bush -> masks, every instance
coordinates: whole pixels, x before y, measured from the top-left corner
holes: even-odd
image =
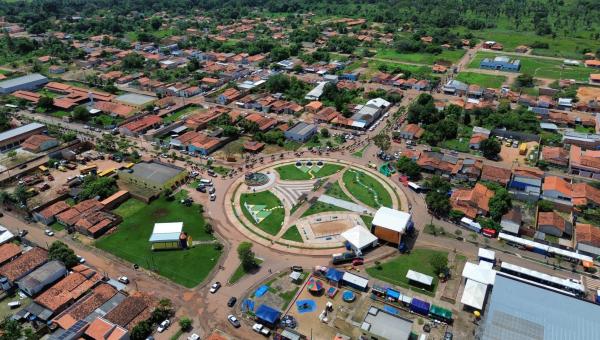
[[[191,330],[192,326],[192,320],[186,317],[182,317],[179,321],[179,324],[182,331],[187,331]]]

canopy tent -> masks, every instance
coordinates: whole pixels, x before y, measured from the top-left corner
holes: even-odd
[[[385,207],[380,207],[377,211],[374,216],[372,223],[372,225],[387,229],[392,230],[401,234],[404,234],[409,224],[411,217],[411,215],[405,212]]]
[[[319,280],[312,278],[311,278],[307,286],[307,289],[312,292],[317,292],[321,291],[324,287],[323,282]]]
[[[432,304],[430,310],[430,314],[433,318],[438,319],[445,322],[451,322],[452,320],[452,312],[449,310]]]
[[[370,246],[373,246],[377,241],[379,239],[365,228],[359,225],[354,227],[341,233],[340,236],[346,240],[353,248],[359,251]]]
[[[183,222],[172,222],[170,223],[155,223],[152,234],[150,237],[149,242],[170,242],[168,241],[178,242],[181,233],[183,228]]]
[[[476,280],[467,279],[461,299],[461,303],[467,306],[471,307],[475,309],[482,310],[488,286],[486,284],[475,281]]]
[[[276,325],[281,315],[281,312],[267,305],[263,304],[261,304],[256,311],[255,315],[259,320],[266,324],[271,326]]]
[[[433,277],[411,270],[410,269],[407,273],[406,278],[410,279],[409,280],[417,282],[427,286],[431,286],[433,282]]]
[[[330,281],[338,282],[342,280],[344,273],[343,271],[340,271],[334,268],[328,268],[327,272],[326,273],[326,278]]]

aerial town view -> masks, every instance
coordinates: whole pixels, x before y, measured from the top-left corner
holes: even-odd
[[[0,340],[264,340],[600,340],[600,2],[587,0],[420,0],[155,0],[0,0]]]

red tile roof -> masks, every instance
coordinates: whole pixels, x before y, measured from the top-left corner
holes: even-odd
[[[582,243],[591,245],[596,247],[600,247],[600,227],[589,224],[585,224],[577,223],[575,230],[576,238],[577,243]]]
[[[575,206],[592,204],[600,206],[600,190],[586,183],[576,183],[572,185],[572,202]]]
[[[42,294],[35,298],[34,301],[54,312],[57,312],[61,310],[78,299],[101,280],[102,277],[88,267],[80,265],[72,268],[72,273],[67,276],[42,293]]]
[[[450,201],[453,209],[461,211],[469,218],[473,218],[477,217],[479,211],[483,212],[484,216],[489,210],[489,200],[494,196],[494,192],[482,184],[478,182],[473,189],[456,189],[452,194]]]
[[[0,263],[3,263],[21,254],[21,249],[17,244],[11,243],[6,243],[0,246]]]
[[[16,259],[0,267],[0,275],[6,277],[9,281],[14,282],[43,264],[48,260],[48,255],[47,251],[38,247],[36,247],[31,250],[24,253]]]
[[[538,217],[538,228],[542,226],[553,226],[563,232],[566,230],[566,220],[561,217],[560,215],[553,211],[549,212],[539,212]]]
[[[21,145],[22,148],[28,150],[36,151],[40,148],[43,143],[50,141],[56,141],[57,139],[49,136],[40,134],[36,134],[31,136],[24,141]]]
[[[161,118],[155,115],[147,115],[141,119],[133,121],[123,125],[122,127],[130,131],[135,133],[140,132],[149,128],[162,122]]]
[[[544,179],[544,182],[542,186],[542,190],[545,191],[549,190],[550,191],[556,191],[560,193],[565,197],[571,197],[572,190],[570,182],[560,177],[554,176],[549,176]]]
[[[84,319],[96,309],[101,306],[117,294],[117,289],[106,283],[101,283],[88,294],[55,318],[54,320],[61,328],[66,329],[70,328],[78,320]]]
[[[64,201],[59,201],[47,207],[38,213],[42,216],[47,219],[53,217],[58,214],[70,208],[68,204]]]

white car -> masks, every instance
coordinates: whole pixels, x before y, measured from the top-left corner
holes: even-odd
[[[267,336],[270,334],[270,330],[261,324],[259,323],[257,323],[253,325],[252,329],[256,332],[264,335]]]
[[[217,281],[217,282],[214,283],[211,287],[209,291],[209,292],[213,294],[217,292],[220,288],[221,287],[221,283]]]
[[[54,236],[54,232],[53,231],[49,229],[45,229],[44,233],[48,236]]]
[[[118,281],[124,284],[128,284],[129,282],[129,281],[128,277],[124,276],[122,276],[118,278]]]
[[[200,338],[200,336],[195,333],[194,333],[188,337],[187,340],[199,340]]]
[[[216,194],[212,193],[214,194],[210,194],[210,201],[215,201],[216,199]]]
[[[160,323],[161,324],[157,327],[157,331],[160,333],[161,333],[166,329],[168,328],[170,324],[170,320],[167,319]]]
[[[77,257],[79,263],[82,264],[86,262],[85,258],[84,258],[81,256],[77,255],[76,257]]]

